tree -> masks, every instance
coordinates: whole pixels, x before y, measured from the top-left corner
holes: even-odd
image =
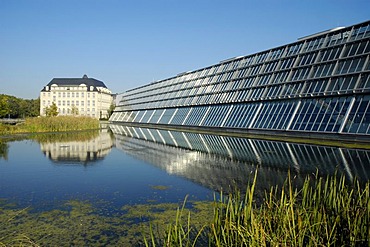
[[[72,104],[71,110],[71,114],[75,116],[79,115],[79,112],[77,107],[73,105]]]
[[[11,117],[11,118],[15,118],[34,117],[39,115],[40,103],[39,97],[38,99],[30,99],[32,100],[23,99],[8,95],[0,94],[0,118]]]
[[[112,115],[115,108],[115,104],[113,103],[111,103],[110,108],[108,110],[108,119],[109,119],[111,115]]]
[[[0,118],[3,118],[8,116],[9,111],[9,107],[8,100],[6,95],[0,95]]]
[[[45,108],[46,114],[46,116],[50,117],[51,116],[57,116],[58,114],[58,109],[54,101],[51,106]]]

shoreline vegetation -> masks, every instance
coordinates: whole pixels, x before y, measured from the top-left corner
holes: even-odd
[[[90,117],[78,116],[55,116],[53,117],[38,117],[26,118],[24,123],[22,123],[15,125],[0,124],[0,135],[26,134],[33,133],[59,132],[86,130],[99,129],[99,120]]]
[[[144,240],[146,246],[272,246],[370,246],[370,215],[369,180],[362,186],[357,180],[349,185],[344,176],[336,177],[319,178],[313,181],[308,176],[301,189],[294,189],[289,173],[283,188],[271,187],[270,191],[264,191],[264,200],[260,205],[256,205],[254,196],[257,174],[252,184],[247,187],[246,194],[242,195],[238,192],[225,196],[221,194],[219,199],[214,198],[213,211],[213,221],[195,230],[193,226],[196,219],[184,211],[184,206],[178,209],[174,223],[168,225],[165,231],[154,230],[153,226],[150,227],[150,238]]]
[[[344,175],[321,178],[307,176],[302,188],[295,188],[289,174],[284,184],[280,187],[272,186],[270,190],[260,191],[256,188],[257,172],[252,182],[247,187],[246,193],[242,195],[239,191],[226,195],[222,194],[215,196],[213,201],[197,202],[185,200],[182,204],[173,203],[159,204],[153,203],[129,205],[124,205],[117,214],[104,215],[89,201],[71,201],[66,203],[64,207],[50,211],[34,212],[31,208],[17,209],[12,206],[0,205],[0,246],[52,246],[56,244],[63,246],[209,246],[369,246],[370,236],[369,227],[370,221],[369,188],[370,182],[347,181]],[[260,194],[265,198],[258,203]]]

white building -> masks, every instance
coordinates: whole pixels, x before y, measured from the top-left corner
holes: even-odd
[[[93,78],[88,78],[85,74],[82,78],[54,78],[40,91],[40,116],[46,116],[46,108],[51,106],[53,102],[55,103],[58,108],[58,115],[72,115],[89,116],[95,118],[108,118],[109,116],[108,112],[113,100],[111,92],[102,81],[97,80]]]

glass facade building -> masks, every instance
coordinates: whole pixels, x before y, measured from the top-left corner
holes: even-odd
[[[370,20],[353,26],[337,28],[301,38],[296,42],[250,55],[232,58],[204,68],[179,74],[173,77],[158,81],[124,92],[118,105],[110,118],[110,122],[134,125],[147,125],[160,127],[203,128],[223,128],[229,131],[267,131],[291,134],[299,133],[342,136],[362,136],[366,138],[370,137]]]

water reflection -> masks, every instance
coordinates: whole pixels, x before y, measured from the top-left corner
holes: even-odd
[[[226,191],[235,186],[242,190],[258,166],[260,189],[268,188],[272,185],[279,185],[285,181],[288,169],[293,173],[295,185],[301,184],[307,175],[314,176],[317,172],[319,176],[332,175],[337,172],[344,173],[351,181],[355,177],[363,181],[369,180],[370,174],[370,151],[364,150],[300,144],[272,141],[199,134],[164,130],[149,129],[116,125],[110,126],[116,138],[116,147],[138,159],[144,160],[172,174],[179,175],[216,191],[222,190]]]
[[[90,131],[75,133],[62,133],[51,135],[39,135],[35,137],[40,144],[40,148],[44,155],[54,162],[60,164],[68,164],[75,163],[87,165],[102,159],[109,154],[113,146],[113,140],[109,129],[103,129],[99,131]]]
[[[0,159],[2,159],[7,160],[8,158],[8,148],[9,148],[7,143],[1,140],[0,141]]]

